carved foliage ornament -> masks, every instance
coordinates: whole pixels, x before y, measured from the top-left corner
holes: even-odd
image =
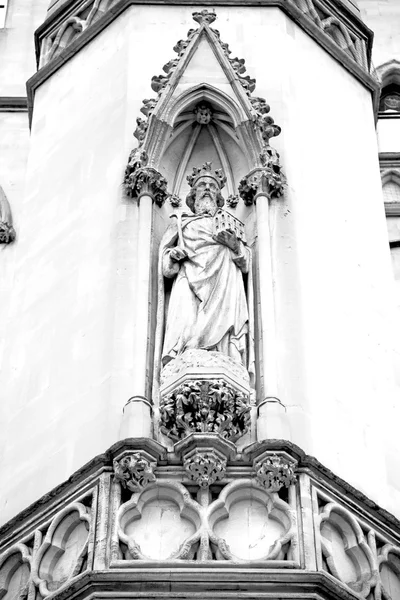
[[[132,153],[130,161],[126,169],[125,174],[124,183],[127,194],[133,198],[139,198],[143,195],[150,195],[158,206],[162,206],[165,200],[168,196],[167,187],[167,180],[155,169],[148,167],[140,167],[140,156],[138,157],[136,153]]]
[[[238,188],[239,194],[242,198],[245,204],[248,206],[253,204],[258,194],[262,193],[266,195],[270,198],[276,198],[283,195],[286,180],[281,168],[279,154],[272,146],[265,146],[260,156],[260,160],[262,167],[253,170],[244,178],[240,182]]]
[[[138,492],[142,490],[150,483],[154,482],[156,478],[154,474],[155,463],[151,463],[138,452],[134,452],[118,460],[114,460],[113,464],[115,481],[120,483],[123,487],[128,489],[132,492]]]
[[[227,460],[213,449],[208,451],[197,451],[190,456],[185,457],[184,462],[184,466],[189,477],[201,487],[206,488],[213,484],[218,480],[222,479],[225,475],[226,471]]]
[[[294,471],[294,465],[285,460],[281,457],[276,455],[272,455],[256,465],[256,476],[259,483],[266,489],[272,492],[278,492],[283,486],[287,487],[296,482],[296,477]]]
[[[231,441],[235,441],[247,432],[250,424],[250,403],[249,396],[239,391],[223,380],[187,380],[176,389],[162,398],[160,403],[161,431],[170,438],[176,441],[185,437],[191,433],[208,432],[220,433],[223,437]]]

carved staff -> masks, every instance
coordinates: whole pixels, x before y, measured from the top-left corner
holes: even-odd
[[[181,213],[175,214],[177,213],[174,213],[170,215],[170,219],[171,218],[175,217],[177,219],[178,237],[179,241],[179,245],[182,249],[186,251],[182,230],[182,220]]]

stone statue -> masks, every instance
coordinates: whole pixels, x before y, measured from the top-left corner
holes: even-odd
[[[205,163],[201,169],[197,169],[187,178],[192,188],[185,202],[193,212],[175,216],[161,243],[160,252],[160,269],[163,277],[173,281],[165,314],[164,338],[161,358],[162,366],[187,351],[194,349],[213,351],[222,353],[252,372],[253,346],[251,340],[252,319],[249,315],[249,304],[246,296],[243,274],[248,274],[251,282],[251,251],[232,229],[228,228],[215,232],[215,214],[225,203],[220,191],[226,179],[220,170],[212,172],[211,163]]]

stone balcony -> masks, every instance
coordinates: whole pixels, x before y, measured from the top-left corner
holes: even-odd
[[[123,440],[90,462],[68,480],[1,528],[0,589],[3,598],[80,598],[104,596],[129,598],[179,597],[200,593],[202,598],[229,598],[238,593],[247,597],[284,598],[400,598],[400,525],[398,521],[292,444],[277,439],[253,444],[240,453],[218,434],[193,434],[175,445],[175,451],[169,453],[157,442],[145,438]]]

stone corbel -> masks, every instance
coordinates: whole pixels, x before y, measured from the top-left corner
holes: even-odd
[[[8,244],[14,241],[16,236],[15,231],[13,227],[12,221],[12,217],[10,205],[6,196],[3,190],[0,185],[0,244]]]

